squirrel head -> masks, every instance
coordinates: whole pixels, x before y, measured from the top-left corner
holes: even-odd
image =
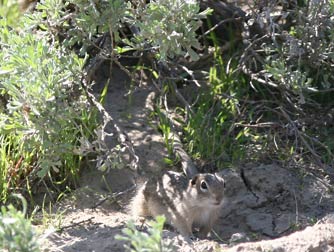
[[[203,204],[208,204],[216,206],[220,206],[222,202],[224,194],[225,182],[223,178],[217,173],[213,174],[205,173],[202,173],[194,175],[190,180],[189,183],[190,190],[193,192],[193,195],[198,198],[196,199],[203,202]]]

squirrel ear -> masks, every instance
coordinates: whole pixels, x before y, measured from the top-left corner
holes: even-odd
[[[191,185],[194,186],[196,184],[198,177],[196,174],[190,181]]]

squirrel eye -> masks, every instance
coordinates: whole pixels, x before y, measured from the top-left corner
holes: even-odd
[[[208,189],[206,182],[203,180],[201,183],[200,188],[205,191]]]

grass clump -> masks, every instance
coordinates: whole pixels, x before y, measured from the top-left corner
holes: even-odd
[[[144,232],[138,231],[136,227],[133,222],[129,222],[126,227],[123,231],[123,235],[116,236],[116,239],[123,240],[128,242],[125,246],[127,251],[138,252],[163,252],[174,251],[172,245],[165,242],[162,238],[162,234],[163,226],[166,220],[164,216],[157,216],[154,221],[149,221],[148,224],[149,225],[148,232]]]
[[[221,58],[217,57],[217,64],[209,70],[209,83],[208,88],[199,94],[197,102],[193,109],[193,113],[189,115],[188,121],[184,125],[183,129],[185,142],[188,146],[189,153],[193,153],[194,158],[199,159],[203,159],[210,163],[214,163],[219,167],[224,163],[232,163],[241,160],[244,156],[243,146],[248,138],[246,132],[235,127],[235,124],[241,120],[239,99],[247,93],[247,86],[244,79],[236,74],[232,69],[226,72],[226,65]]]

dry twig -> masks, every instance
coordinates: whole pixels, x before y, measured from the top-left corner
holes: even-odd
[[[139,161],[139,157],[136,154],[133,146],[131,141],[127,135],[120,127],[107,111],[105,109],[102,105],[102,104],[98,102],[93,94],[89,92],[85,78],[82,78],[82,79],[81,83],[84,90],[88,99],[91,103],[92,105],[96,107],[103,117],[102,131],[102,135],[101,139],[104,140],[107,134],[105,130],[107,125],[111,122],[118,135],[118,141],[124,146],[125,146],[132,158],[131,166],[134,171],[138,172]]]
[[[123,191],[114,193],[110,195],[109,195],[95,204],[95,205],[90,208],[94,209],[98,208],[97,207],[101,205],[105,202],[110,199],[116,200],[116,198],[121,196],[134,190],[135,190],[136,186],[136,184],[134,184],[134,185],[127,189]]]

